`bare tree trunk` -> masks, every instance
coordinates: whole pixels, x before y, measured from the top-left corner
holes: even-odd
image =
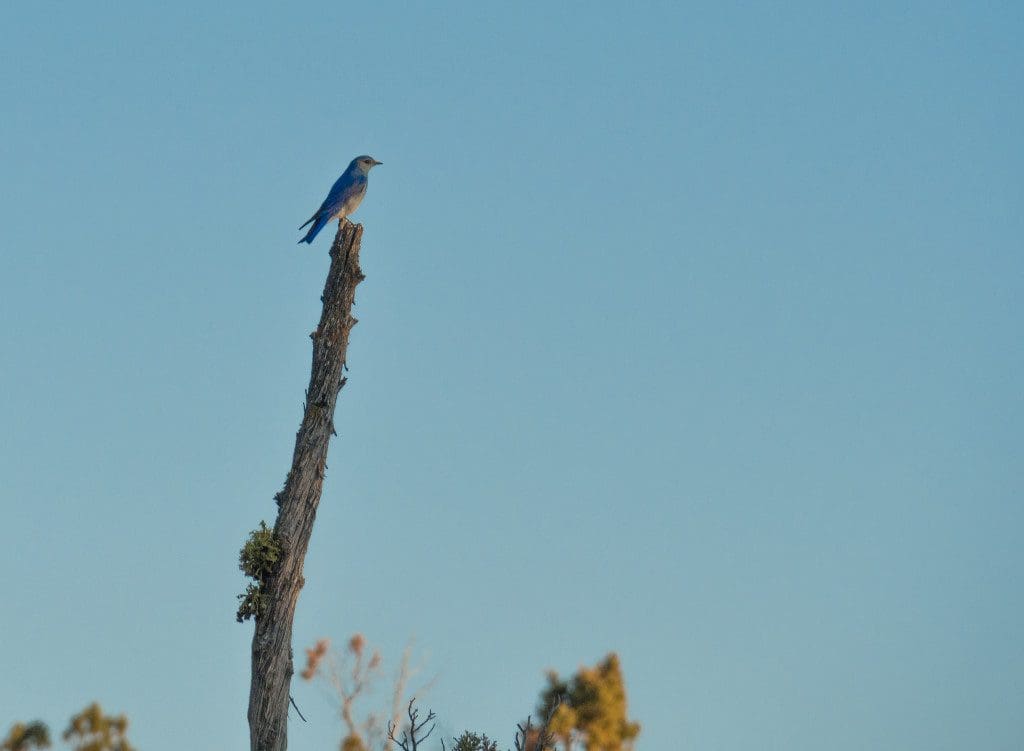
[[[292,464],[283,489],[276,497],[279,509],[274,531],[283,548],[279,564],[264,584],[266,608],[257,615],[252,645],[252,673],[248,715],[252,751],[284,751],[287,747],[287,722],[290,684],[293,668],[291,643],[294,614],[299,593],[304,584],[303,565],[321,495],[330,437],[334,432],[333,418],[338,394],[346,380],[343,373],[350,331],[356,320],[351,314],[356,287],[364,278],[358,265],[362,227],[343,220],[340,225],[330,251],[331,263],[322,297],[323,311],[319,326],[311,335],[313,342],[313,362],[302,422],[297,434]]]

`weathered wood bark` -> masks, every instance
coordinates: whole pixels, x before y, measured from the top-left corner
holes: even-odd
[[[304,583],[303,566],[322,489],[330,437],[334,432],[333,418],[338,394],[345,382],[344,371],[350,330],[357,321],[351,314],[356,287],[364,278],[358,265],[362,227],[345,221],[340,225],[330,251],[331,263],[322,297],[323,311],[319,326],[311,335],[313,342],[313,361],[302,422],[297,434],[292,464],[283,489],[276,497],[279,508],[274,530],[282,546],[282,556],[274,574],[263,584],[267,606],[256,618],[252,647],[252,673],[248,715],[252,751],[284,751],[287,747],[287,724],[290,682],[293,671],[291,640],[294,614],[299,593]]]

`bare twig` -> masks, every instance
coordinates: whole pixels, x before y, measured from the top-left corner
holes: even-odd
[[[517,731],[515,735],[514,744],[515,751],[545,751],[554,744],[554,736],[549,729],[550,723],[557,708],[562,704],[564,697],[559,694],[551,707],[542,725],[536,729],[532,727],[532,716],[528,716],[525,725],[517,723]]]
[[[390,716],[387,727],[397,727],[400,721],[402,706],[405,696],[406,689],[409,682],[417,673],[418,669],[412,668],[410,664],[413,646],[411,640],[403,651],[398,669],[395,675]],[[387,738],[382,745],[382,750],[386,749]],[[415,700],[416,694],[412,694]]]
[[[307,722],[306,718],[303,715],[297,705],[293,697],[289,694],[289,699],[291,704],[295,709],[299,716],[303,722]]]
[[[436,727],[435,719],[437,715],[429,709],[426,718],[421,721],[419,719],[419,710],[414,708],[415,699],[411,699],[407,708],[409,724],[407,729],[403,729],[400,737],[396,737],[395,733],[398,729],[393,722],[389,722],[388,729],[388,738],[404,751],[417,751],[419,744],[426,740]],[[429,722],[431,725],[424,734],[423,730]]]
[[[392,679],[390,708],[380,712],[368,712],[360,721],[357,706],[363,697],[371,695],[381,677],[384,662],[379,651],[371,648],[362,635],[357,633],[352,636],[343,650],[332,650],[328,639],[318,639],[312,648],[306,649],[306,665],[300,674],[307,681],[318,678],[330,687],[336,699],[338,712],[346,730],[345,738],[357,741],[366,749],[385,751],[392,745],[386,734],[387,727],[400,725],[409,698],[420,699],[432,682],[428,682],[407,697],[408,684],[421,672],[420,666],[412,664],[413,644],[411,639],[404,649]]]

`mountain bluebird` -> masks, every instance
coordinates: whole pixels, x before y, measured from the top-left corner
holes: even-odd
[[[365,195],[367,189],[368,173],[373,167],[382,163],[367,155],[363,155],[355,158],[334,184],[323,203],[310,219],[299,228],[312,224],[305,237],[298,242],[311,243],[324,226],[335,218],[342,221],[356,210]]]

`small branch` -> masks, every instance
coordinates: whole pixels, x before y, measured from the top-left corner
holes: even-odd
[[[306,718],[303,715],[297,705],[293,697],[289,694],[289,699],[291,704],[295,709],[299,716],[303,722],[307,722]]]
[[[542,725],[538,728],[534,729],[532,725],[532,716],[528,716],[525,725],[517,723],[517,730],[514,740],[515,751],[545,751],[554,744],[554,736],[549,729],[551,720],[556,710],[562,703],[564,697],[560,695],[556,699],[549,711]]]
[[[389,722],[388,729],[388,738],[404,751],[417,751],[419,744],[426,740],[431,734],[437,725],[433,722],[437,715],[430,709],[424,721],[418,721],[419,710],[414,708],[415,699],[411,699],[408,705],[407,712],[409,719],[409,730],[403,730],[400,737],[394,736],[397,729],[394,723]],[[433,723],[426,732],[422,734],[423,728],[429,723]]]

